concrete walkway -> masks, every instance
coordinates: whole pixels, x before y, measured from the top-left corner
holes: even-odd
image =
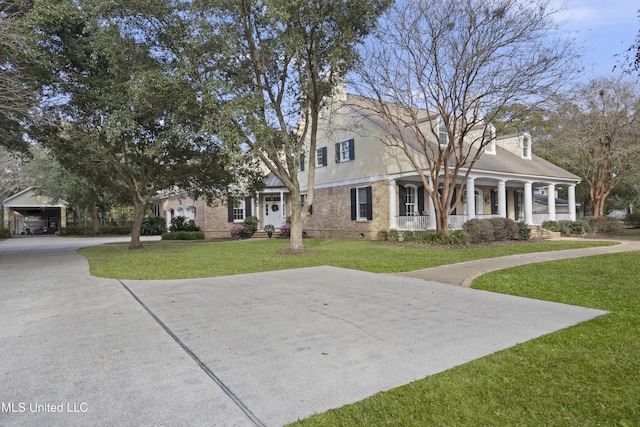
[[[114,239],[31,238],[0,241],[0,426],[98,426],[111,425],[160,426],[278,426],[391,389],[517,344],[602,315],[604,311],[490,293],[416,278],[370,273],[326,266],[264,273],[188,280],[142,281],[103,279],[89,276],[87,261],[75,253],[78,247],[109,242]]]
[[[400,276],[420,278],[420,279],[469,287],[474,279],[486,273],[516,266],[565,259],[633,251],[640,251],[640,241],[613,241],[617,245],[599,247],[524,254],[472,261],[458,263],[398,274]]]

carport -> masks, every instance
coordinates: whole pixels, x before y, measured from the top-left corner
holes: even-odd
[[[3,200],[4,213],[3,228],[8,229],[11,235],[30,235],[53,234],[57,233],[61,227],[66,227],[66,202],[62,200],[55,202],[47,196],[39,195],[33,187],[28,188]]]

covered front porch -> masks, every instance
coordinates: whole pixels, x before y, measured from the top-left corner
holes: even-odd
[[[448,219],[449,230],[461,229],[464,223],[472,219],[493,218],[491,217],[508,218],[528,224],[540,226],[546,221],[576,220],[575,182],[511,179],[498,179],[490,177],[470,176],[464,186],[457,184],[455,192],[463,191],[461,202]],[[390,228],[398,230],[436,230],[435,210],[431,199],[420,182],[413,177],[408,178],[390,180],[390,205],[392,210],[390,217]],[[557,190],[563,187],[567,189],[567,200],[557,198]]]

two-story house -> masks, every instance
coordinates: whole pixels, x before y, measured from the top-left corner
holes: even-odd
[[[265,177],[265,189],[254,198],[238,199],[233,202],[210,208],[187,199],[166,198],[158,209],[158,214],[166,213],[168,224],[172,215],[184,214],[201,227],[207,237],[228,236],[228,227],[250,215],[258,216],[261,228],[268,223],[278,227],[285,224],[292,203],[302,203],[306,197],[307,179],[306,169],[311,161],[316,166],[313,205],[305,226],[307,236],[375,239],[379,230],[410,230],[435,229],[435,218],[432,204],[414,167],[399,149],[382,143],[386,127],[383,119],[366,106],[368,99],[348,94],[343,90],[338,92],[324,114],[319,129],[317,148],[313,153],[306,152],[301,160],[299,179],[302,186],[303,200],[291,200],[286,189],[274,175]],[[498,216],[539,225],[545,220],[576,219],[575,187],[579,177],[533,154],[531,134],[523,134],[497,137],[490,143],[474,166],[464,187],[458,186],[455,191],[463,191],[462,203],[448,221],[451,229],[460,228],[468,219]],[[568,188],[568,202],[554,197],[560,187]]]

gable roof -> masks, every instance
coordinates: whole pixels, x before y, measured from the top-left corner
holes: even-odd
[[[496,143],[496,154],[482,154],[473,167],[474,171],[494,172],[532,177],[551,178],[579,182],[582,178],[534,154],[528,159],[523,158],[502,147]],[[401,138],[417,151],[422,153],[422,147],[413,131],[408,127],[399,129],[389,124],[381,114],[376,111],[374,106],[377,101],[357,95],[347,94],[347,98],[343,105],[365,120],[377,127],[386,133],[396,138]],[[440,114],[420,109],[415,109],[411,113],[397,104],[385,103],[386,108],[398,115],[399,120],[410,118],[418,123],[424,123],[431,119],[437,118]],[[498,141],[509,136],[501,136],[495,139]]]
[[[69,204],[65,201],[61,200],[54,202],[53,199],[47,196],[37,194],[34,187],[28,187],[28,188],[7,198],[2,202],[4,206],[9,208],[18,207],[24,208],[31,207],[35,208],[44,207],[65,207]]]

